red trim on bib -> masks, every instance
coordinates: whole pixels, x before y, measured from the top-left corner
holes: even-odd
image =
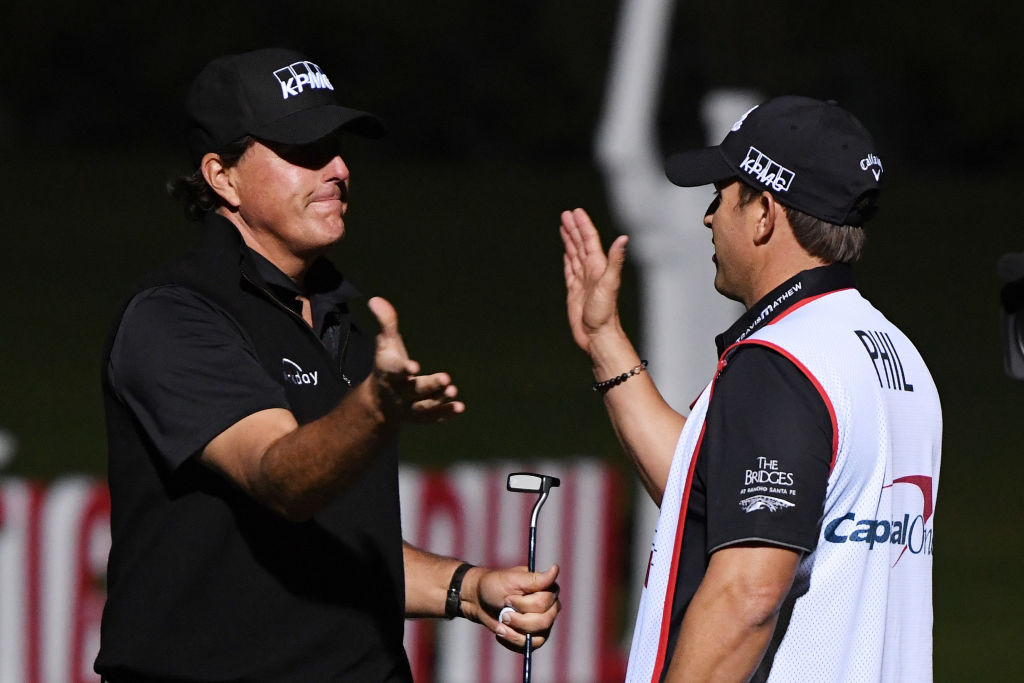
[[[681,502],[673,550],[672,563],[666,588],[666,593],[661,623],[658,652],[651,681],[656,683],[660,678],[666,659],[672,607],[675,596],[675,586],[688,505],[695,466],[705,433],[706,425],[702,425],[701,433],[694,450],[687,476],[684,492]]]
[[[809,297],[794,304],[781,313],[767,324],[770,325],[774,325],[787,316],[800,308],[821,298],[840,292],[849,290],[855,288],[844,288],[840,289],[834,290],[817,295]]]
[[[832,452],[829,470],[830,476],[835,465],[838,451],[838,426],[836,412],[834,406],[822,385],[813,373],[793,355],[785,349],[771,342],[757,339],[748,339],[733,345],[723,353],[723,358],[733,349],[741,345],[759,345],[770,349],[782,355],[789,360],[807,377],[821,397],[828,411],[832,427]]]
[[[697,440],[690,462],[680,506],[673,549],[672,562],[667,584],[660,630],[658,653],[653,670],[651,682],[656,683],[660,678],[666,660],[672,608],[675,596],[675,588],[689,499],[695,468],[706,431],[706,418],[701,424],[701,432]],[[715,381],[727,363],[726,355],[722,354],[715,375],[710,384],[708,400],[709,405],[713,397]]]
[[[658,652],[651,679],[652,683],[659,681],[666,661],[668,637],[670,628],[672,606],[675,598],[675,585],[693,475],[706,431],[706,415],[690,463],[680,507],[673,550],[672,563],[667,583],[660,632]],[[757,339],[749,339],[730,345],[721,355],[715,375],[711,382],[708,399],[709,404],[713,396],[715,383],[721,372],[728,363],[728,357],[733,350],[742,345],[759,345],[777,352],[792,362],[808,379],[821,397],[827,409],[832,427],[832,451],[829,469],[830,476],[834,468],[838,452],[838,425],[835,408],[820,382],[810,370],[791,353],[774,343]],[[817,299],[842,290],[835,290],[799,302],[783,313],[769,324],[774,324],[793,311]],[[689,406],[692,410],[699,397]]]

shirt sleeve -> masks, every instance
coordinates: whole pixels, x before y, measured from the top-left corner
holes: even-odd
[[[216,436],[244,417],[264,409],[289,408],[283,387],[270,377],[259,361],[252,345],[237,323],[226,311],[193,290],[178,286],[163,286],[143,291],[129,303],[119,325],[106,369],[114,392],[132,411],[143,430],[170,467],[174,469],[203,448]]]
[[[832,457],[832,421],[824,399],[803,372],[784,356],[764,347],[752,345],[737,350],[717,381],[706,419],[705,450],[701,457],[706,458],[708,554],[722,547],[745,542],[765,543],[811,552],[816,546]]]

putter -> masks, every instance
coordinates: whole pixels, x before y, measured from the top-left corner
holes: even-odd
[[[509,474],[507,482],[507,490],[511,492],[538,493],[540,494],[533,508],[530,525],[529,538],[528,568],[530,572],[535,572],[536,539],[537,523],[540,510],[547,498],[551,488],[559,486],[561,482],[557,477],[522,472]],[[524,660],[523,683],[530,683],[531,677],[532,635],[528,634],[526,638]]]

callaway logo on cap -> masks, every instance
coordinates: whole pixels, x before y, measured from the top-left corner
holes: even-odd
[[[273,142],[292,144],[309,144],[341,128],[358,135],[376,138],[387,132],[383,122],[375,116],[366,112],[341,106],[337,102],[334,85],[318,65],[295,51],[283,49],[264,49],[246,53],[221,57],[213,60],[202,70],[190,87],[186,100],[186,107],[190,122],[189,152],[197,165],[205,153],[218,151],[228,144],[246,135]]]
[[[773,99],[749,110],[735,124],[720,145],[673,155],[667,162],[666,174],[674,184],[686,187],[703,185],[736,177],[751,186],[768,191],[784,205],[836,225],[861,225],[867,219],[856,207],[865,193],[878,190],[883,168],[872,137],[857,119],[834,102],[795,96],[785,96]]]

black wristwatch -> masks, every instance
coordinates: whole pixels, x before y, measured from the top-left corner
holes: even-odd
[[[447,594],[445,608],[445,617],[450,620],[459,617],[463,616],[461,609],[461,586],[466,573],[475,566],[471,564],[464,562],[457,567],[454,572],[451,579]]]

